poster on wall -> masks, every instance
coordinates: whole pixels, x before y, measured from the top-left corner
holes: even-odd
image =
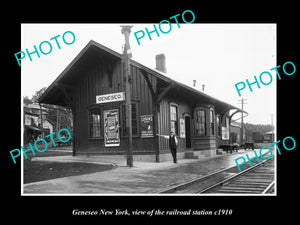
[[[229,128],[225,127],[222,126],[222,140],[229,140]]]
[[[153,115],[142,115],[140,116],[141,120],[141,138],[153,137]]]
[[[105,147],[119,146],[120,144],[119,125],[119,114],[118,109],[115,109],[111,110],[105,110],[104,113],[104,133]]]
[[[180,119],[180,138],[185,138],[185,120],[184,119]]]
[[[38,126],[39,126],[40,120],[39,122],[39,118],[38,116],[28,115],[25,114],[25,125]]]
[[[31,119],[29,115],[25,115],[25,125],[31,125]]]

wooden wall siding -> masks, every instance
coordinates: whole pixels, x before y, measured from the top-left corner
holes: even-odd
[[[159,122],[158,127],[159,134],[164,135],[169,135],[170,131],[170,107],[168,101],[165,99],[160,102],[160,106],[159,110],[158,119]],[[159,138],[159,149],[162,150],[169,150],[169,144],[167,139],[160,137]]]
[[[147,83],[145,79],[142,74],[137,67],[131,65],[131,72],[132,76],[131,85],[131,99],[140,101],[140,115],[152,114],[153,109],[153,105],[151,93]],[[150,81],[155,92],[156,92],[156,90],[157,78],[153,76],[149,75],[148,76],[148,77]]]
[[[124,80],[122,73],[122,65],[121,61],[115,62],[106,61],[106,65],[100,64],[100,63],[89,69],[86,73],[80,74],[81,78],[73,90],[74,112],[76,118],[74,118],[75,142],[75,150],[77,153],[92,152],[99,152],[110,154],[121,154],[125,151],[127,143],[127,138],[122,138],[120,147],[115,147],[105,148],[103,138],[93,139],[89,138],[89,124],[88,119],[89,107],[94,106],[95,108],[96,99],[96,95],[98,95],[125,91]],[[131,66],[132,81],[131,82],[131,99],[138,102],[139,111],[139,115],[153,114],[152,97],[147,83],[137,67]],[[139,138],[133,138],[133,145],[134,153],[141,152],[155,152],[155,147],[152,138],[143,139]],[[116,102],[98,105],[104,110],[109,109],[119,109],[119,114],[121,114],[120,110],[122,102]],[[157,78],[149,75],[149,79],[155,91],[156,89]],[[103,118],[103,113],[101,116],[101,121]]]
[[[121,138],[121,145],[118,147],[113,147],[105,148],[103,138],[93,139],[89,138],[89,126],[88,119],[89,107],[95,107],[96,95],[125,91],[123,73],[123,69],[121,61],[113,61],[106,60],[90,68],[84,73],[80,74],[81,79],[76,84],[73,90],[74,132],[75,151],[78,153],[89,153],[118,154],[125,154],[128,142],[127,138]],[[219,145],[220,140],[215,137],[206,136],[201,138],[195,137],[194,122],[194,108],[196,105],[190,105],[188,100],[177,91],[173,90],[162,99],[158,107],[158,114],[157,118],[158,122],[158,134],[168,135],[170,131],[170,103],[176,103],[178,106],[178,124],[180,119],[184,119],[184,113],[191,114],[191,137],[192,149],[197,150],[205,150],[215,148]],[[131,95],[132,101],[138,102],[138,106],[139,116],[153,114],[153,99],[149,88],[144,76],[137,67],[131,65],[131,73],[132,77],[131,84]],[[133,154],[154,153],[156,149],[154,138],[149,138],[141,139],[139,133],[138,137],[133,138]],[[118,109],[121,117],[121,105],[124,102],[115,102],[98,105],[102,110],[111,109]],[[162,153],[169,151],[168,140],[160,137],[158,139],[159,152]],[[157,93],[158,79],[150,74],[147,75],[155,93]],[[186,148],[185,143],[185,139],[178,137],[178,151],[184,151]],[[222,125],[226,121],[222,118]],[[103,120],[103,113],[100,119]],[[206,113],[208,118],[210,113]],[[206,130],[209,131],[209,126]]]
[[[170,133],[170,103],[174,103],[178,105],[178,127],[179,125],[179,121],[180,119],[184,119],[184,113],[188,113],[192,116],[192,110],[190,106],[184,102],[180,101],[180,102],[174,98],[170,97],[168,97],[163,99],[160,103],[160,108],[158,116],[158,128],[159,134],[165,135],[169,135]],[[165,151],[169,150],[169,144],[168,139],[167,139],[160,137],[159,140],[159,147],[160,151]],[[185,138],[180,138],[178,134],[177,140],[178,138],[178,152],[183,151],[186,149],[186,145]],[[193,121],[191,117],[191,140],[193,137],[193,124],[192,126]],[[178,129],[179,133],[180,131],[180,126]]]
[[[198,107],[189,106],[185,101],[178,101],[177,98],[169,96],[163,99],[160,104],[160,111],[158,115],[158,129],[160,134],[168,135],[170,131],[170,103],[174,103],[178,104],[178,119],[184,119],[184,114],[191,114],[191,137],[192,149],[195,151],[212,149],[216,149],[220,144],[220,138],[216,138],[216,132],[214,136],[209,134],[210,130],[209,115],[209,108],[205,107],[206,111],[206,129],[207,133],[205,136],[197,137],[195,134],[195,120],[194,109]],[[163,138],[159,138],[159,149],[163,152],[169,150],[168,142],[169,141]],[[180,138],[179,136],[178,140],[179,142],[178,147],[178,151],[184,151],[186,148],[185,138]],[[216,125],[216,119],[215,122],[215,133],[217,128]],[[215,116],[216,114],[219,112],[215,112]],[[224,121],[221,122],[224,123]]]

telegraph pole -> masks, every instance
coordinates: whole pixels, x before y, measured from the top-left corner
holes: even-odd
[[[126,85],[125,89],[125,93],[126,123],[126,132],[128,136],[128,143],[129,141],[127,152],[127,166],[129,167],[133,167],[132,143],[132,122],[131,103],[131,99],[130,82],[131,78],[130,63],[129,59],[132,57],[131,51],[129,43],[129,38],[132,26],[120,26],[122,27],[121,32],[125,37],[125,46],[123,56],[124,68],[123,72],[124,72],[125,81]]]
[[[42,109],[42,105],[43,104],[39,103],[40,109],[40,118],[41,122],[40,125],[42,132],[42,138],[45,138],[45,134],[43,128],[43,116]]]
[[[239,100],[238,104],[241,104],[242,111],[241,124],[241,134],[240,145],[243,145],[244,143],[243,138],[244,140],[244,115],[243,117],[244,104],[248,104],[244,101],[248,100],[243,98],[240,100]]]

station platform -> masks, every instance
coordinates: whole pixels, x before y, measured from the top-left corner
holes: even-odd
[[[234,159],[248,154],[249,157],[255,157],[254,153],[251,149],[247,151],[241,150],[238,152],[213,157],[194,159],[182,159],[176,164],[171,161],[163,162],[145,162],[137,161],[133,163],[135,167],[126,167],[126,160],[109,161],[101,159],[101,156],[67,156],[45,157],[34,158],[34,160],[42,161],[65,162],[80,162],[104,164],[110,164],[114,165],[114,169],[106,171],[82,175],[66,177],[32,183],[24,184],[22,194],[25,195],[45,195],[84,195],[88,194],[93,195],[142,195],[153,194],[160,195],[158,193],[166,189],[189,181],[199,177],[205,176],[220,170],[230,167],[236,166]],[[255,149],[259,156],[259,149]]]

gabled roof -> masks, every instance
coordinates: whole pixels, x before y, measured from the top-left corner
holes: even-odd
[[[101,56],[109,57],[112,60],[122,60],[122,54],[119,53],[96,42],[91,40],[71,62],[62,72],[40,97],[38,100],[41,103],[45,103],[57,105],[67,106],[61,99],[57,94],[57,92],[54,87],[58,86],[61,84],[71,84],[76,82],[79,78],[79,72],[93,63],[97,62]],[[144,71],[153,76],[155,76],[159,79],[171,84],[171,83],[187,92],[191,93],[204,99],[211,103],[215,104],[216,107],[224,110],[236,109],[241,111],[241,109],[217,99],[203,92],[181,83],[168,77],[166,74],[158,70],[149,68],[139,63],[134,60],[130,59],[130,64]]]

